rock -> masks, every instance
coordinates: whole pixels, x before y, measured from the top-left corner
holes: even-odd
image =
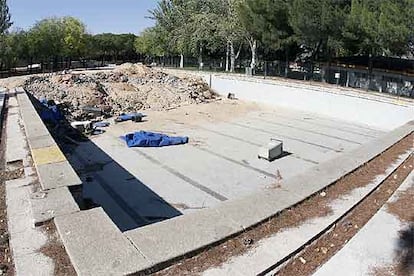
[[[325,197],[326,196],[326,192],[321,192],[320,195],[321,197]]]
[[[302,257],[300,257],[299,260],[300,260],[302,264],[306,264],[307,261]]]
[[[328,253],[328,249],[325,247],[321,247],[320,249],[323,254],[327,254]]]

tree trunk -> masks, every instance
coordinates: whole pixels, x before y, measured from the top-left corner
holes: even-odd
[[[252,73],[256,66],[257,62],[257,40],[253,40],[250,44],[251,52],[252,56],[251,57],[251,61],[250,68],[252,69]]]
[[[289,50],[287,46],[285,52],[286,56],[286,60],[285,71],[285,75],[286,79],[288,77],[289,65]]]
[[[226,46],[226,58],[225,71],[228,72],[229,70],[229,62],[230,50],[229,41],[227,41]]]
[[[184,56],[182,53],[180,56],[180,68],[184,68]]]
[[[236,57],[234,49],[234,46],[232,41],[231,40],[229,44],[230,46],[230,72],[233,73],[234,73],[235,69],[235,63]]]

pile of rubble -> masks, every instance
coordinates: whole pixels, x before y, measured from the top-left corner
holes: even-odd
[[[79,73],[45,76],[33,76],[26,81],[24,87],[38,99],[44,98],[60,103],[67,118],[71,120],[79,120],[84,118],[85,114],[84,107],[92,107],[101,109],[111,116],[115,116],[121,113],[134,112],[147,109],[156,110],[169,110],[183,105],[207,102],[217,97],[201,79],[192,77],[180,78],[152,68],[137,64],[124,64],[109,72],[100,72],[92,74]]]

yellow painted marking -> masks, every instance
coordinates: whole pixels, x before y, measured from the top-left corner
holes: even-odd
[[[32,156],[35,164],[38,165],[48,164],[62,162],[62,161],[66,161],[66,158],[61,151],[58,146],[52,146],[50,147],[46,147],[32,150]]]

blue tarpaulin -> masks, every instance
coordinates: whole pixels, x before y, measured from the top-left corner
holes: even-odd
[[[140,132],[129,133],[122,137],[125,141],[129,147],[160,147],[174,145],[184,144],[188,143],[189,137],[172,137],[164,134],[142,131],[138,131]]]
[[[41,99],[40,100],[41,104],[48,108],[46,109],[42,109],[40,113],[40,116],[43,121],[50,122],[56,125],[59,121],[64,119],[63,115],[60,111],[57,105],[52,101],[47,101],[47,99],[43,98]]]

